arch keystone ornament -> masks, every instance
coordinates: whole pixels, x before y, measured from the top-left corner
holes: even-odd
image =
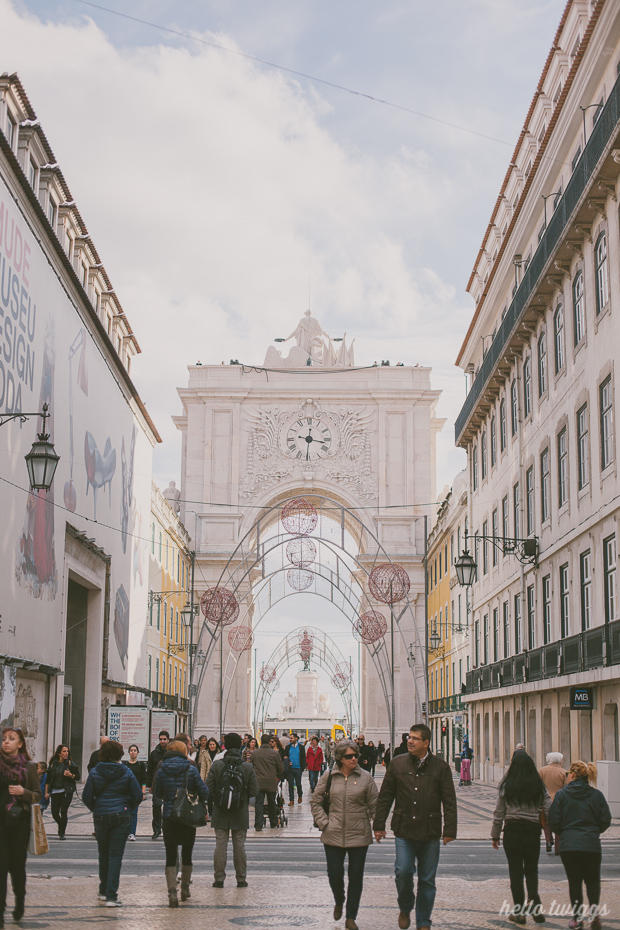
[[[281,523],[286,532],[296,536],[302,536],[311,533],[316,529],[318,522],[318,515],[315,507],[304,498],[299,497],[288,501],[282,509],[281,516]]]
[[[237,619],[239,615],[239,604],[234,594],[224,587],[218,586],[206,590],[200,600],[200,607],[205,618],[210,624],[226,626],[233,624]]]

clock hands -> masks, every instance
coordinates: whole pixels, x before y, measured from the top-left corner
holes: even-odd
[[[316,441],[311,435],[311,427],[308,427],[309,431],[307,436],[305,437],[298,435],[298,438],[304,439],[306,441],[307,445],[306,460],[309,460],[309,455],[310,443]]]

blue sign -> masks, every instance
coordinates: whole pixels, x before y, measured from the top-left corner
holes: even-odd
[[[570,689],[570,709],[589,710],[593,710],[593,688],[588,688],[574,687]]]

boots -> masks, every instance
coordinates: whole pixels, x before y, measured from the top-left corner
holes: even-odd
[[[191,897],[190,890],[190,884],[192,872],[192,866],[183,865],[181,871],[181,901],[185,901]]]
[[[178,907],[179,905],[177,894],[176,881],[176,866],[165,868],[166,881],[168,890],[168,899],[169,907],[174,908]]]

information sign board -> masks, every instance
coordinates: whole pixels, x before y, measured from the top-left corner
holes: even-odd
[[[170,739],[172,740],[177,730],[177,715],[171,711],[152,709],[151,715],[150,749],[155,748],[158,744],[158,735],[161,730],[166,730],[170,735]]]
[[[130,745],[134,743],[138,745],[139,749],[138,760],[147,761],[149,752],[149,709],[145,707],[129,706],[123,706],[117,705],[108,707],[108,718],[107,735],[110,739],[121,743],[125,750],[124,758],[129,758],[128,749]]]

